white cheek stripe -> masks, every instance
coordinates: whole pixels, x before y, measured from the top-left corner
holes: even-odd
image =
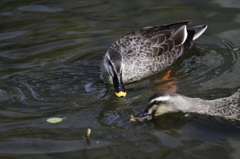
[[[108,60],[110,60],[109,52],[107,51],[106,55]]]
[[[170,98],[170,96],[160,96],[162,97],[158,97],[151,100],[150,103],[152,103],[154,101],[168,101]]]

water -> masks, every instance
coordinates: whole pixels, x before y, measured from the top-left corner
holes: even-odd
[[[87,1],[61,0],[55,1],[33,0],[29,1],[17,0],[1,0],[0,5],[0,121],[0,159],[32,159],[99,158],[154,158],[238,158],[240,154],[240,135],[239,123],[201,115],[176,113],[163,115],[150,121],[140,122],[129,121],[129,116],[145,107],[149,96],[164,86],[165,82],[154,82],[159,78],[163,77],[167,70],[145,79],[126,85],[128,92],[127,98],[120,99],[115,96],[111,86],[104,84],[100,77],[100,71],[99,67],[102,57],[110,45],[119,37],[127,33],[145,26],[170,23],[185,20],[192,20],[192,25],[208,24],[209,26],[204,35],[200,37],[190,51],[177,60],[175,64],[168,69],[172,70],[171,77],[179,79],[175,84],[178,93],[192,97],[199,97],[205,99],[213,99],[228,96],[235,92],[240,86],[240,31],[239,27],[240,19],[240,4],[237,0],[225,1],[216,0],[208,1],[149,1],[105,1],[97,0]],[[52,117],[66,117],[61,123],[51,124],[45,120]],[[92,134],[89,144],[84,137],[87,128],[92,128]]]

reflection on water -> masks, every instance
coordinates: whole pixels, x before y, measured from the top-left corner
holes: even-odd
[[[159,89],[167,89],[184,95],[209,99],[219,98],[231,95],[240,87],[239,56],[240,51],[239,10],[239,2],[214,0],[210,1],[176,1],[167,2],[135,0],[127,3],[123,1],[62,1],[62,0],[47,2],[36,0],[29,1],[17,0],[5,0],[0,2],[0,93],[0,158],[42,158],[46,159],[59,158],[196,158],[238,158],[240,149],[239,143],[239,123],[195,114],[184,114],[180,113],[168,114],[143,122],[133,122],[129,120],[130,115],[139,111],[146,106],[148,98]],[[177,60],[175,64],[164,71],[148,78],[126,85],[128,96],[122,99],[116,98],[111,86],[104,84],[100,76],[100,62],[108,47],[119,37],[131,31],[147,26],[180,21],[188,19],[192,21],[191,26],[203,24],[208,24],[208,29],[196,42],[192,49]],[[46,123],[46,119],[51,117],[67,117],[62,122],[55,124]],[[88,148],[84,135],[88,127],[92,129],[91,144]],[[160,80],[170,68],[172,71],[169,78],[177,79],[170,83]]]

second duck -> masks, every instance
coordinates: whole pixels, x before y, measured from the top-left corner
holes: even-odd
[[[118,39],[110,47],[107,51],[103,59],[101,66],[101,71],[103,79],[106,83],[113,84],[115,89],[115,94],[119,97],[126,97],[126,91],[124,87],[124,83],[126,83],[139,80],[143,78],[163,70],[167,67],[173,64],[176,59],[191,48],[193,41],[197,39],[206,29],[208,25],[201,25],[190,28],[187,29],[186,25],[190,22],[188,21],[178,22],[178,23],[146,27],[139,30],[134,31]]]

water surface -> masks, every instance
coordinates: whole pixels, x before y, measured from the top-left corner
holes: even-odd
[[[212,158],[238,158],[240,154],[240,131],[238,122],[194,114],[184,114],[180,113],[168,114],[143,122],[129,122],[129,116],[145,107],[149,96],[164,86],[165,82],[154,82],[158,79],[162,78],[167,70],[172,70],[171,77],[180,79],[174,83],[178,93],[192,97],[197,97],[205,99],[214,99],[228,96],[240,89],[240,28],[240,4],[237,0],[225,1],[218,0],[202,1],[175,0],[171,1],[112,1],[97,0],[87,1],[62,0],[48,1],[32,0],[27,2],[22,0],[2,0],[0,4],[0,116],[0,155],[1,159],[44,159],[87,158],[112,158],[144,158]],[[208,24],[208,29],[196,42],[192,49],[182,56],[170,67],[166,70],[143,80],[125,85],[129,93],[126,98],[120,99],[115,96],[111,86],[104,84],[100,76],[100,70],[99,66],[102,58],[109,46],[119,37],[129,32],[146,26],[176,22],[184,20],[192,20],[190,26]],[[45,120],[52,117],[66,117],[61,123],[51,124]],[[89,144],[84,136],[88,127],[92,129],[92,136]]]

